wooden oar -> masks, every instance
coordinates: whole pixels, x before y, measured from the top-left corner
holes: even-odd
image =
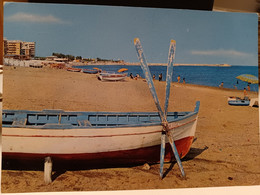
[[[161,108],[156,92],[153,82],[151,74],[145,58],[144,56],[142,47],[139,39],[135,37],[134,42],[136,49],[139,61],[140,61],[141,65],[141,67],[145,76],[145,78],[148,84],[148,86],[152,95],[154,99],[154,101],[159,112],[160,118],[162,122],[165,122],[166,120],[165,116]]]
[[[173,63],[175,54],[176,42],[173,40],[171,40],[169,49],[168,60],[166,78],[166,91],[165,100],[164,111],[164,115],[167,117],[168,106],[170,94],[170,88],[172,80],[173,68]],[[160,178],[163,178],[163,171],[165,152],[165,140],[166,134],[165,129],[164,127],[161,137],[161,142],[160,159]]]
[[[135,37],[134,41],[139,61],[140,61],[141,67],[144,73],[146,81],[147,81],[149,88],[154,100],[160,116],[161,121],[163,128],[163,132],[165,131],[167,135],[169,142],[171,146],[176,159],[180,169],[183,176],[185,176],[184,170],[178,154],[178,152],[175,145],[173,140],[170,134],[169,133],[169,129],[167,119],[165,113],[162,111],[157,95],[154,85],[149,68],[147,64],[144,56],[142,47],[139,39]]]
[[[168,60],[167,68],[166,81],[166,94],[165,99],[164,112],[167,117],[168,105],[170,93],[170,89],[172,80],[173,70],[173,65],[175,54],[176,45],[176,41],[175,40],[171,40],[169,49]]]

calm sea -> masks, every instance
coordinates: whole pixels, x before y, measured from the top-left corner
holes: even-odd
[[[224,84],[224,88],[229,88],[234,89],[236,85],[236,87],[241,90],[247,87],[248,83],[240,80],[236,79],[236,77],[242,74],[251,74],[258,77],[258,66],[234,66],[228,67],[218,67],[196,66],[178,66],[174,67],[173,80],[175,83],[179,74],[181,78],[181,83],[184,77],[186,82],[186,83],[217,87],[223,82]],[[128,68],[128,76],[131,72],[134,76],[137,74],[144,78],[142,70],[140,66],[113,65],[96,65],[92,66],[88,65],[83,68],[91,69],[95,67],[108,71],[116,71],[121,68]],[[166,66],[150,66],[151,74],[156,76],[156,81],[161,72],[163,76],[163,81],[165,79],[167,68]],[[258,91],[258,84],[251,84],[251,91]]]

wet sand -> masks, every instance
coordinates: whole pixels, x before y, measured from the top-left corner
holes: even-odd
[[[259,132],[259,108],[253,107],[229,106],[226,99],[230,96],[243,96],[243,91],[199,86],[195,85],[172,83],[169,111],[193,111],[196,100],[201,102],[195,141],[188,155],[183,160],[183,166],[187,176],[183,179],[176,164],[165,164],[166,177],[162,180],[159,179],[159,164],[154,164],[149,167],[141,165],[130,167],[90,169],[86,167],[71,167],[66,170],[53,170],[53,182],[48,185],[44,184],[42,167],[43,163],[34,167],[25,168],[17,162],[11,166],[3,162],[1,189],[3,193],[73,191],[141,190],[146,189],[165,189],[226,186],[243,186],[260,185],[260,155]],[[137,80],[128,79],[123,82],[100,82],[95,75],[91,75],[47,68],[38,69],[34,68],[10,67],[4,67],[4,80],[3,109],[26,109],[31,110],[54,109],[61,109],[69,111],[157,111],[146,82],[141,79]],[[155,85],[160,102],[163,107],[165,93],[165,82],[155,81]],[[249,98],[257,97],[256,92],[249,92]]]

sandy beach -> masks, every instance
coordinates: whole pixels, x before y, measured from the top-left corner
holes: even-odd
[[[169,111],[193,111],[196,100],[201,102],[196,134],[196,138],[188,155],[182,161],[187,177],[183,179],[177,164],[165,164],[166,176],[162,181],[159,177],[159,165],[155,164],[148,167],[143,165],[130,167],[108,168],[95,169],[71,167],[67,170],[53,170],[53,182],[48,185],[44,184],[42,167],[43,163],[34,167],[23,169],[18,160],[16,166],[3,163],[1,187],[2,193],[37,192],[74,191],[140,190],[147,189],[163,189],[232,186],[243,186],[260,185],[260,155],[259,132],[259,108],[255,107],[229,106],[227,100],[229,96],[243,96],[243,91],[217,88],[178,83],[172,83],[171,93],[169,105]],[[94,75],[72,72],[44,67],[45,68],[4,67],[4,76],[3,109],[25,109],[29,110],[60,109],[67,111],[157,111],[146,82],[141,79],[135,81],[128,78],[123,82],[101,82]],[[155,85],[161,105],[164,105],[165,91],[165,82],[155,81]],[[253,98],[259,95],[255,92],[248,92],[249,97]]]

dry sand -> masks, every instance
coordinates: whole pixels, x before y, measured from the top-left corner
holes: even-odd
[[[42,192],[65,191],[93,191],[118,190],[165,189],[204,187],[260,185],[260,154],[258,113],[260,108],[253,107],[229,106],[226,99],[230,96],[244,96],[242,91],[172,83],[169,111],[192,111],[198,99],[201,103],[196,134],[196,140],[193,144],[190,152],[183,160],[183,166],[187,176],[183,179],[177,165],[165,164],[166,177],[162,180],[159,179],[159,164],[151,165],[150,169],[140,166],[116,168],[88,169],[65,170],[60,172],[54,172],[54,181],[48,185],[44,185],[43,170],[18,170],[2,169],[2,193],[15,192]],[[102,82],[96,79],[96,76],[47,68],[39,69],[16,67],[4,67],[4,82],[3,109],[26,109],[31,110],[54,109],[62,109],[68,111],[157,111],[146,83],[142,80],[127,80],[123,82]],[[155,81],[155,85],[161,104],[163,105],[165,93],[165,82]],[[250,92],[249,97],[257,97],[256,92]]]

